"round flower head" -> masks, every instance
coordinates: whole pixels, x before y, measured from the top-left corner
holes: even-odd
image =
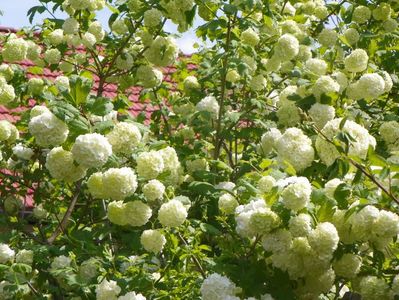
[[[352,16],[352,21],[357,22],[355,23],[361,24],[366,22],[370,19],[371,15],[371,11],[368,7],[364,6],[357,6],[354,10]]]
[[[96,37],[92,34],[88,32],[85,32],[82,37],[82,41],[83,45],[84,45],[89,48],[93,47],[96,43],[97,42]]]
[[[385,71],[382,71],[380,74],[385,82],[384,93],[386,93],[390,92],[393,86],[393,82],[391,77],[390,74]]]
[[[3,59],[6,61],[11,63],[21,61],[25,59],[27,55],[27,53],[28,45],[26,41],[21,38],[12,38],[14,39],[9,39],[4,45],[2,52]]]
[[[50,112],[46,112],[31,118],[29,125],[29,129],[30,133],[34,136],[37,144],[42,147],[57,146],[63,143],[67,138],[69,131],[67,125]]]
[[[393,149],[399,148],[399,142],[398,144],[399,138],[399,122],[395,121],[386,121],[388,122],[383,122],[379,129],[382,138],[388,146],[390,148],[395,148]]]
[[[12,68],[9,65],[5,64],[1,64],[0,67],[0,76],[4,77],[5,78],[7,82],[11,80],[14,76],[14,72]]]
[[[112,153],[112,146],[105,137],[101,135],[96,133],[86,134],[78,136],[71,150],[74,158],[78,163],[84,167],[89,168],[93,167],[98,168],[105,164]]]
[[[147,205],[140,201],[131,201],[133,202],[128,202],[125,204],[125,208],[124,213],[128,224],[132,226],[142,226],[146,224],[151,217],[152,216],[152,212],[151,208]]]
[[[286,161],[290,163],[298,172],[308,167],[312,164],[314,157],[314,151],[311,140],[298,128],[288,128],[280,138],[276,141],[275,146],[276,151],[281,161]]]
[[[183,224],[187,217],[187,211],[183,204],[178,200],[173,199],[168,202],[163,204],[162,205],[159,210],[158,215],[158,219],[162,226],[167,227],[177,227]]]
[[[112,280],[108,281],[107,279],[104,279],[101,283],[97,285],[96,290],[96,300],[112,300],[117,299],[118,294],[121,292],[121,288],[116,284],[118,283]]]
[[[269,154],[275,146],[277,141],[281,136],[281,132],[276,128],[271,128],[268,132],[264,133],[261,138],[261,149],[263,154]]]
[[[285,102],[282,104],[278,106],[280,106],[276,113],[278,120],[279,124],[280,124],[286,127],[294,126],[298,124],[300,122],[301,118],[299,110],[294,101],[289,101],[291,102]]]
[[[312,58],[312,54],[311,49],[309,46],[304,45],[300,45],[299,48],[299,52],[296,58],[297,59],[301,61],[305,62],[310,59]]]
[[[160,36],[158,36],[153,42],[150,47],[146,50],[144,54],[147,59],[153,64],[157,66],[164,67],[168,66],[173,64],[177,58],[179,50],[178,46],[176,44],[175,40],[169,37],[167,38]]]
[[[275,54],[276,55],[281,59],[279,60],[285,61],[293,59],[298,53],[299,51],[299,43],[295,36],[294,36],[290,34],[283,34],[279,39],[276,45],[274,50]]]
[[[261,193],[266,193],[270,192],[275,185],[276,185],[276,181],[273,177],[268,175],[269,176],[264,176],[259,179],[258,184],[257,186]]]
[[[217,118],[219,111],[219,105],[215,97],[213,96],[208,96],[204,98],[199,102],[197,103],[196,108],[199,111],[205,111],[210,112],[213,118]]]
[[[376,143],[375,138],[371,136],[365,128],[358,124],[349,120],[345,122],[345,123],[342,129],[343,131],[348,133],[354,140],[349,145],[349,155],[353,155],[364,159],[367,154],[369,146],[375,149]],[[340,155],[337,149],[329,142],[324,139],[324,137],[318,136],[316,140],[315,145],[317,151],[322,161],[328,166],[332,164]],[[337,118],[330,121],[324,126],[321,132],[326,138],[333,139],[336,134],[340,131],[339,127],[342,120],[341,118]]]
[[[381,2],[372,12],[373,18],[376,20],[380,21],[384,21],[388,20],[391,16],[391,6],[387,3]]]
[[[33,61],[38,60],[41,52],[41,47],[33,42],[34,41],[28,41],[26,42],[27,46],[26,58],[27,58]]]
[[[383,237],[390,238],[396,237],[399,233],[399,217],[398,215],[394,213],[389,211],[381,210],[371,229],[373,235],[379,238]]]
[[[285,187],[281,193],[282,202],[285,207],[294,211],[298,211],[306,207],[310,201],[310,197],[312,190],[311,184],[306,177],[292,177],[292,183]]]
[[[319,40],[320,44],[326,47],[330,47],[334,46],[338,38],[337,32],[334,30],[326,28],[324,28],[321,32],[318,37],[318,42]]]
[[[332,254],[336,249],[338,245],[339,239],[338,233],[334,225],[328,222],[319,223],[313,231],[309,234],[308,238],[310,246],[312,247],[320,257],[328,257],[332,256]]]
[[[322,76],[317,79],[312,89],[312,92],[316,97],[319,100],[323,94],[335,93],[339,92],[340,88],[340,85],[329,76]]]
[[[217,273],[213,273],[206,278],[202,284],[200,289],[201,295],[203,300],[220,300],[233,299],[237,291],[236,285],[228,278]]]
[[[313,73],[317,75],[325,75],[327,71],[327,63],[323,60],[321,59],[311,58],[307,60],[305,64],[306,69]]]
[[[128,53],[123,53],[117,57],[116,62],[116,67],[121,70],[129,70],[133,67],[134,61],[132,55]]]
[[[128,32],[129,30],[129,29],[126,24],[124,19],[118,19],[113,22],[111,26],[112,32],[117,35],[122,35]]]
[[[119,154],[131,155],[140,142],[142,138],[142,136],[138,127],[131,123],[125,122],[120,122],[115,125],[111,132],[106,135],[108,142],[112,145],[112,149],[114,153]]]
[[[0,141],[6,141],[10,143],[16,142],[14,141],[19,138],[19,133],[17,128],[13,124],[8,121],[4,120],[0,120]]]
[[[50,64],[58,64],[61,59],[61,54],[59,50],[57,49],[49,49],[44,53],[44,57],[45,61],[49,63]]]
[[[317,127],[321,130],[327,122],[332,120],[335,116],[335,111],[334,107],[329,105],[317,103],[316,103],[314,104],[313,104],[309,111],[309,115],[312,119]]]
[[[281,252],[286,253],[289,248],[290,250],[292,243],[292,237],[291,233],[287,230],[283,229],[279,229],[271,233],[264,235],[262,239],[262,245],[265,250],[270,252],[277,253]]]
[[[119,300],[146,300],[146,298],[141,294],[140,293],[138,294],[134,292],[129,292],[123,296],[119,296],[118,299]]]
[[[144,195],[148,201],[153,201],[157,200],[162,199],[163,195],[165,191],[165,186],[159,181],[155,179],[151,180],[148,183],[144,185],[142,190]]]
[[[200,85],[196,77],[194,76],[189,76],[185,78],[183,82],[184,90],[186,93],[190,93],[191,91],[200,89],[201,86]]]
[[[387,19],[383,24],[384,31],[388,33],[393,32],[398,29],[398,22],[394,19]]]
[[[63,149],[62,147],[56,147],[51,150],[47,155],[46,160],[46,167],[49,171],[51,176],[56,179],[61,180],[68,182],[74,182],[82,178],[86,175],[86,170],[84,167],[75,165],[72,153]]]
[[[33,251],[29,250],[22,249],[17,253],[15,257],[16,263],[24,263],[22,264],[32,265],[33,261]]]
[[[389,299],[388,297],[389,287],[387,282],[383,278],[379,278],[375,276],[367,276],[362,278],[361,278],[359,286],[359,291],[362,297],[362,299],[366,300],[385,299]]]
[[[312,221],[311,216],[307,214],[302,213],[292,218],[289,221],[289,230],[293,237],[304,237],[308,236],[312,229]]]
[[[362,264],[362,259],[360,256],[350,253],[345,253],[341,258],[333,263],[333,268],[336,274],[339,276],[350,279],[355,277],[359,272]]]
[[[350,55],[349,55],[344,59],[345,69],[350,72],[354,73],[359,72],[361,72],[367,69],[368,60],[369,58],[366,51],[362,49],[357,49],[353,51],[352,51]]]
[[[237,71],[235,70],[229,70],[226,75],[226,81],[229,82],[234,83],[240,80],[241,78],[241,77]]]
[[[128,224],[128,216],[126,213],[126,204],[123,203],[123,201],[114,201],[110,203],[109,203],[107,211],[107,216],[110,222],[115,224],[117,225],[124,226]]]
[[[142,245],[146,251],[157,253],[161,252],[166,242],[166,239],[163,234],[159,233],[161,232],[157,230],[144,230],[142,234],[140,240]]]
[[[97,43],[98,42],[104,39],[105,35],[105,31],[104,31],[100,22],[96,21],[94,21],[89,25],[88,32],[92,34],[96,39]]]
[[[264,199],[254,199],[247,204],[238,206],[235,211],[236,230],[241,236],[246,237],[252,237],[258,233],[255,229],[255,227],[251,226],[250,220],[252,215],[258,212],[264,212],[267,208]]]
[[[162,83],[163,77],[163,73],[159,70],[147,65],[142,65],[138,68],[137,73],[137,77],[138,79],[144,87],[145,88],[154,88],[158,86]]]
[[[336,72],[332,74],[332,77],[339,85],[340,86],[339,91],[341,93],[347,88],[348,84],[348,79],[344,73],[342,72]]]
[[[50,33],[47,37],[51,45],[56,46],[60,44],[63,43],[64,39],[64,33],[62,29],[56,29]]]
[[[127,197],[133,194],[137,188],[137,181],[136,176],[132,168],[124,167],[122,168],[111,168],[104,172],[103,175],[102,182],[103,186],[103,190],[108,197],[109,198],[115,200],[122,200]]]
[[[370,99],[374,99],[383,94],[385,89],[385,82],[384,80],[379,74],[375,73],[368,73],[370,74],[365,74],[361,76],[357,83],[357,88],[361,93],[362,98]]]
[[[10,248],[7,244],[0,243],[0,263],[3,264],[7,263],[8,262],[13,260],[14,259],[15,251]]]
[[[258,44],[260,40],[258,34],[251,28],[249,28],[247,29],[241,33],[240,39],[243,43],[253,47],[257,45]]]
[[[161,22],[163,17],[162,12],[157,9],[153,8],[144,12],[144,25],[147,27],[154,27],[158,26]]]
[[[266,208],[261,208],[257,209],[250,215],[249,222],[249,230],[258,234],[263,235],[268,233],[279,226],[281,222],[281,220],[279,216],[269,208],[265,207]]]
[[[354,28],[347,28],[349,29],[345,30],[344,34],[343,34],[346,39],[346,40],[350,45],[354,45],[359,41],[360,37],[360,35],[358,31]]]
[[[221,195],[218,200],[218,207],[220,211],[226,214],[232,214],[236,211],[235,210],[239,204],[235,197],[232,195],[228,193],[225,193]]]
[[[157,177],[160,173],[164,171],[164,162],[162,156],[159,152],[155,151],[151,151],[147,152],[144,152],[140,154],[137,158],[136,163],[137,161],[137,172],[139,176],[144,178],[145,179],[153,179]]]
[[[14,89],[12,85],[7,84],[6,80],[4,77],[0,76],[0,104],[6,105],[10,102],[16,98]]]
[[[79,268],[79,275],[81,279],[85,282],[88,282],[99,274],[99,260],[94,257],[92,257],[82,262]]]
[[[70,267],[71,263],[71,258],[63,255],[60,256],[56,257],[55,257],[51,264],[50,272],[51,271],[56,271],[59,269]]]

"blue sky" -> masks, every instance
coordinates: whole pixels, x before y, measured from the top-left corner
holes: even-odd
[[[19,28],[30,25],[28,18],[26,15],[28,10],[32,7],[41,4],[36,0],[0,0],[0,9],[3,13],[3,16],[0,16],[0,25],[10,27]],[[195,49],[193,48],[193,44],[198,41],[193,31],[188,31],[176,39],[178,43],[180,48],[184,53],[189,54],[195,52]],[[108,9],[105,9],[97,13],[98,18],[100,22],[106,26],[103,27],[108,28],[108,17],[110,13]],[[40,23],[43,18],[49,17],[49,15],[44,13],[44,14],[36,16],[32,24]],[[176,27],[173,23],[168,22],[166,26],[166,30],[170,32],[176,33]],[[194,22],[198,25],[201,21],[197,20]]]

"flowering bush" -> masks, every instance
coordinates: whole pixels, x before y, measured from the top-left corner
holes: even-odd
[[[398,59],[398,3],[350,0],[338,2],[307,1],[139,0],[42,0],[27,13],[31,21],[37,13],[63,11],[67,19],[45,19],[38,32],[29,29],[0,36],[0,103],[10,109],[18,108],[15,122],[0,120],[1,164],[0,299],[200,299],[209,300],[244,299],[248,300],[331,299],[399,299],[399,293],[399,179],[399,111],[397,66]],[[167,20],[175,24],[180,33],[192,28],[194,17],[203,21],[194,29],[202,43],[192,56],[180,55],[176,40],[163,29]],[[152,117],[129,115],[129,96],[139,86],[139,100],[153,107]],[[110,9],[109,31],[96,18],[96,12],[103,9]],[[117,85],[116,96],[110,99],[106,91],[109,84]],[[48,69],[58,72],[54,80],[42,76]],[[30,214],[24,207],[31,198],[35,204]],[[35,66],[26,67],[21,61],[31,60]]]

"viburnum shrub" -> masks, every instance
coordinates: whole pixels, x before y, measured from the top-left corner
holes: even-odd
[[[206,300],[375,299],[399,299],[399,108],[397,67],[399,63],[398,2],[344,0],[340,2],[312,0],[305,1],[215,0],[42,0],[27,13],[31,21],[39,13],[66,15],[66,19],[47,18],[42,25],[1,36],[0,103],[10,109],[17,122],[0,121],[1,161],[0,299],[202,299]],[[200,41],[196,52],[189,56],[181,55],[173,34],[165,31],[165,22],[171,21],[180,33],[191,29],[195,18],[202,21],[195,31]],[[141,86],[140,101],[154,109],[149,120],[144,112],[135,117],[128,113],[133,86]],[[96,19],[96,13],[102,9],[110,11],[109,30]],[[24,202],[30,197],[34,202],[32,214],[24,212]],[[117,87],[116,96],[109,98],[105,92],[110,83]],[[45,68],[56,72],[58,78],[44,77]],[[33,62],[33,67],[20,63],[27,59]]]

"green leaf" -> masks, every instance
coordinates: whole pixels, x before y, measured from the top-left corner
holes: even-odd
[[[86,102],[88,96],[92,88],[93,81],[85,77],[74,75],[73,74],[70,78],[70,93],[73,98],[76,105],[79,105]]]
[[[215,190],[214,186],[211,184],[207,182],[194,181],[190,183],[189,188],[194,191],[200,194],[206,194],[209,192],[214,192]]]
[[[96,97],[98,98],[91,97],[87,102],[86,109],[93,114],[99,116],[104,116],[111,112],[114,108],[113,104],[109,98],[101,97]]]
[[[350,197],[352,188],[348,185],[344,183],[343,183],[339,185],[334,192],[334,197],[337,201],[338,208],[341,209],[346,209],[348,206],[348,198]]]

